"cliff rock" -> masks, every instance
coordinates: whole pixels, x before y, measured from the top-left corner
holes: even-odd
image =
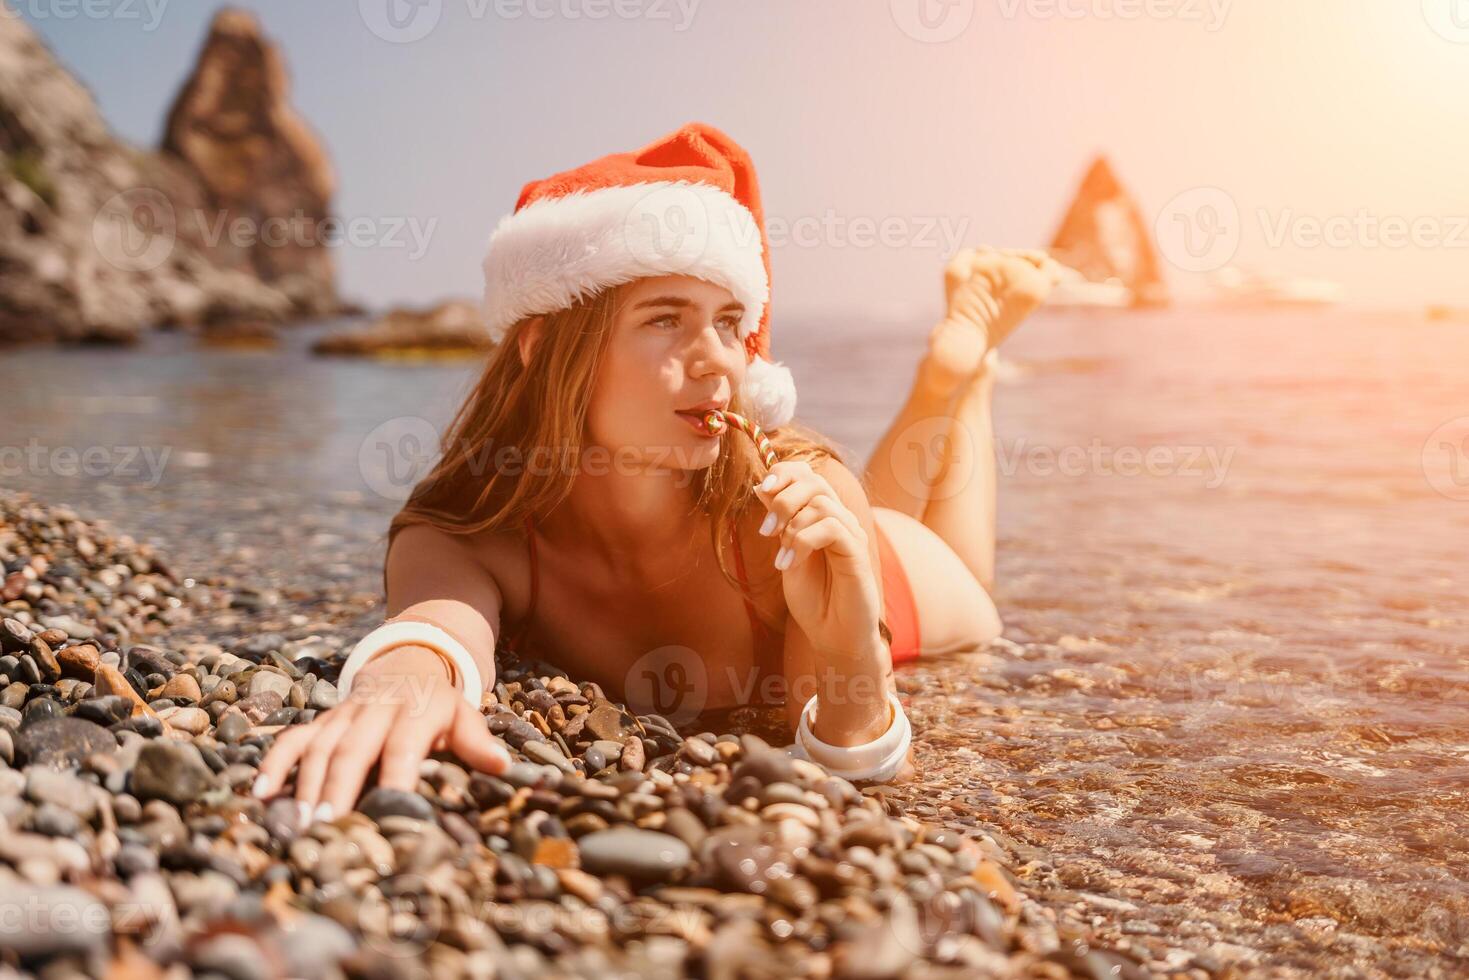
[[[1123,187],[1105,157],[1098,157],[1093,163],[1051,244],[1051,254],[1061,262],[1079,271],[1091,282],[1102,283],[1114,278],[1132,290],[1135,306],[1166,306],[1168,295],[1149,227],[1135,201]]]
[[[151,152],[133,147],[111,135],[90,92],[64,69],[13,8],[0,11],[0,343],[45,340],[127,342],[152,325],[203,326],[241,321],[274,322],[321,313],[335,305],[329,258],[289,255],[243,261],[201,241],[196,231],[220,199],[212,160],[175,151]],[[281,213],[303,197],[280,191],[289,181],[272,186],[268,176],[290,169],[276,163],[280,170],[256,170],[260,183],[246,199],[254,202],[256,219]],[[301,183],[316,200],[324,198],[320,148],[315,149]],[[222,30],[239,34],[239,16],[227,11],[217,18],[211,39]],[[205,120],[198,98],[181,99],[195,110],[179,113],[180,120]],[[299,148],[299,129],[280,143]],[[218,73],[195,72],[223,84]],[[282,154],[264,153],[266,160],[279,161]],[[229,80],[230,90],[247,83]]]

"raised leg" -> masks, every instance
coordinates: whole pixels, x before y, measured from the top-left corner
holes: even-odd
[[[993,358],[989,358],[954,400],[948,436],[942,443],[942,468],[920,519],[952,548],[986,592],[993,593],[995,572],[997,497],[996,462],[991,405],[994,381]]]
[[[927,351],[918,368],[912,390],[868,462],[864,478],[872,502],[918,519],[945,541],[988,593],[992,590],[995,575],[996,465],[991,407],[996,348],[1042,302],[1059,277],[1061,267],[1042,251],[983,247],[962,250],[945,267],[946,316],[930,334]]]
[[[963,321],[945,319],[929,333],[927,350],[916,371],[910,393],[873,452],[865,468],[864,481],[871,502],[921,519],[936,484],[941,480],[946,442],[956,400],[985,357],[986,339],[982,331]]]

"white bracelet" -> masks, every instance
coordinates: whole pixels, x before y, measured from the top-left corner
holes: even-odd
[[[796,741],[787,752],[822,766],[832,773],[854,781],[859,780],[887,782],[895,776],[907,756],[911,743],[911,727],[901,703],[894,693],[888,692],[887,703],[892,707],[892,718],[886,731],[872,741],[851,747],[836,746],[823,742],[814,736],[811,726],[817,699],[814,694],[804,706],[796,733]]]
[[[466,701],[476,709],[480,709],[483,692],[482,679],[476,663],[466,648],[446,631],[432,624],[408,620],[382,624],[369,633],[355,646],[342,667],[337,685],[340,697],[345,699],[358,670],[376,656],[394,647],[410,644],[427,646],[442,653],[454,663],[463,682],[461,691]]]

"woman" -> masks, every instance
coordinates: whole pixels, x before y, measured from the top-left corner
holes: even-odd
[[[694,122],[637,151],[609,156],[524,187],[515,210],[494,231],[485,261],[487,319],[499,344],[443,440],[441,460],[392,522],[384,570],[389,621],[363,641],[343,669],[344,701],[307,724],[282,731],[262,764],[256,795],[275,796],[298,765],[294,793],[304,818],[329,819],[352,808],[374,764],[379,785],[412,791],[427,754],[446,749],[478,769],[499,773],[510,758],[484,724],[479,695],[493,687],[496,646],[546,661],[622,700],[644,698],[702,730],[721,712],[752,705],[782,706],[787,731],[799,731],[804,710],[810,744],[854,754],[899,730],[892,664],[923,655],[978,646],[998,636],[1002,625],[988,594],[994,573],[995,480],[990,407],[995,347],[1044,299],[1060,268],[1040,251],[965,249],[945,267],[947,314],[932,331],[909,396],[859,478],[813,433],[791,424],[795,395],[789,371],[769,360],[769,252],[753,165],[740,147],[715,128]],[[779,459],[768,474],[744,434],[712,435],[699,420],[709,407],[741,413],[765,426]]]

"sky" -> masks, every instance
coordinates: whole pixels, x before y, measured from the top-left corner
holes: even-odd
[[[1339,281],[1351,306],[1420,310],[1432,303],[1469,307],[1469,0],[330,0],[254,0],[233,5],[254,12],[285,58],[294,105],[326,145],[337,175],[336,214],[362,221],[362,239],[338,250],[342,293],[374,306],[479,296],[484,243],[525,183],[608,153],[634,149],[693,119],[719,127],[749,150],[757,167],[772,237],[772,309],[805,316],[926,317],[941,310],[941,266],[959,245],[1046,246],[1091,160],[1105,153],[1157,232],[1170,287],[1183,298],[1205,295],[1209,274],[1229,263],[1270,273]],[[91,90],[115,133],[139,146],[157,146],[166,109],[196,59],[217,4],[192,0],[6,0]]]

